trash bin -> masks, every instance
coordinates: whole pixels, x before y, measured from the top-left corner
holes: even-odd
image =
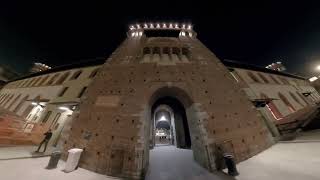
[[[223,154],[223,155],[225,162],[226,165],[228,169],[228,174],[232,176],[236,176],[239,175],[239,174],[236,168],[236,163],[235,163],[233,155],[228,153],[227,153]]]
[[[76,169],[77,166],[80,158],[81,154],[83,151],[82,149],[75,148],[73,149],[68,150],[69,153],[68,156],[64,171],[65,172],[70,172]]]
[[[46,168],[47,169],[51,169],[56,168],[58,163],[61,156],[61,152],[60,151],[56,151],[52,153],[48,164]]]

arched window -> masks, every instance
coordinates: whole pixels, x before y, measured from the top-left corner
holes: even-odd
[[[272,101],[270,102],[266,105],[266,106],[275,119],[278,120],[282,119],[283,117],[282,115],[274,103]],[[261,96],[262,99],[268,99],[268,96],[262,93]]]
[[[0,99],[0,104],[2,100],[5,96],[5,94],[1,94]]]
[[[37,82],[34,83],[34,86],[40,86],[41,82],[44,77],[39,77],[37,81]]]
[[[13,104],[17,102],[17,101],[21,96],[21,94],[19,94],[19,96],[18,94],[10,104],[8,107],[9,111],[10,109],[13,105]]]
[[[299,104],[303,107],[304,107],[303,103],[291,92],[289,92],[290,96]]]
[[[46,123],[50,117],[50,116],[52,113],[52,111],[47,111],[46,115],[43,117],[42,122],[42,123]]]
[[[73,75],[70,80],[75,80],[76,79],[81,75],[82,71],[81,70],[77,70],[79,71],[76,71]]]
[[[26,86],[26,87],[30,87],[32,83],[37,79],[34,78],[32,79],[30,79],[30,80]]]
[[[270,77],[276,84],[280,84],[280,82],[272,75],[270,75]]]
[[[260,83],[259,79],[251,72],[246,73],[248,74],[248,75],[254,82],[259,83]]]
[[[17,113],[20,109],[24,103],[29,97],[29,95],[26,95],[25,97],[21,99],[19,103],[15,108],[13,111],[13,112]]]
[[[70,74],[70,72],[65,72],[67,73],[64,73],[56,83],[58,85],[62,84],[68,77]]]
[[[56,129],[54,128],[55,126],[58,122],[61,115],[61,113],[57,113],[54,118],[52,122],[51,123],[50,128]]]
[[[52,85],[57,78],[60,74],[59,73],[57,74],[53,75],[49,81],[48,81],[47,85]]]
[[[10,95],[8,99],[4,102],[4,106],[8,105],[6,104],[9,103],[14,96],[14,94],[13,94],[11,95]]]
[[[50,76],[48,75],[46,76],[40,81],[39,86],[43,86],[47,80]]]
[[[20,88],[24,86],[25,82],[25,80],[22,80],[19,86]]]
[[[26,87],[30,80],[31,79],[29,79],[25,80],[25,81],[22,86],[22,87]]]
[[[21,87],[21,86],[23,82],[24,81],[19,81],[17,85],[18,88]]]
[[[8,94],[7,96],[2,103],[3,106],[5,106],[8,101],[9,101],[12,96],[12,94]]]
[[[90,75],[89,78],[94,78],[97,74],[99,70],[99,68],[98,68],[94,70],[93,70]]]
[[[41,78],[42,77],[40,77],[36,78],[36,79],[31,85],[31,86],[35,86],[39,81]]]
[[[6,94],[1,101],[1,105],[3,105],[3,103],[4,103],[8,96],[8,94]]]
[[[8,94],[4,94],[4,95],[1,99],[0,104],[2,104],[5,100],[7,98]]]
[[[293,106],[288,100],[282,93],[278,93],[279,98],[282,100],[289,110],[289,111],[294,112],[295,112],[295,108]]]
[[[269,81],[265,76],[260,73],[258,73],[259,77],[266,83],[269,83]]]

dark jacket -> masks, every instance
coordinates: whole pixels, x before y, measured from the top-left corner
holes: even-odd
[[[45,134],[44,132],[45,138],[46,140],[50,140],[52,136],[52,132],[46,132]]]

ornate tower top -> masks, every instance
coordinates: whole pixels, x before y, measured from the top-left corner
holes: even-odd
[[[174,32],[178,32],[178,36],[185,36],[194,37],[197,35],[196,34],[193,30],[193,25],[190,23],[137,23],[133,25],[130,25],[129,27],[128,36],[131,37],[138,37],[143,35],[144,33],[145,32],[150,31],[167,32],[169,31]],[[165,33],[166,35],[169,33]]]

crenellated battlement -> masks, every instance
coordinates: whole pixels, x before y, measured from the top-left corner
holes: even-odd
[[[128,36],[135,37],[140,37],[144,34],[149,33],[152,31],[161,32],[164,36],[168,36],[168,32],[170,32],[171,31],[174,35],[174,33],[179,37],[194,37],[197,35],[196,34],[193,30],[193,25],[189,23],[137,23],[137,24],[129,26]]]

